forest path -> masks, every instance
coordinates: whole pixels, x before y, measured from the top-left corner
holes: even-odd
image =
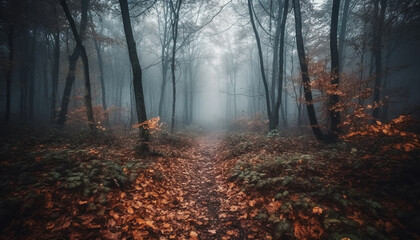
[[[182,227],[179,232],[184,231],[188,238],[193,239],[246,239],[251,238],[264,239],[267,234],[251,220],[247,220],[247,215],[244,211],[248,204],[244,193],[231,182],[228,182],[217,162],[217,151],[224,134],[218,133],[207,134],[196,138],[197,147],[193,147],[189,153],[180,158],[173,159],[171,168],[174,175],[173,182],[175,188],[180,188],[179,195],[174,197],[179,201],[179,206],[175,207],[177,214],[188,214],[189,217],[180,221],[177,225]],[[250,225],[253,226],[251,230]]]
[[[138,186],[131,192],[127,192],[127,198],[132,199],[134,203],[124,204],[126,209],[136,209],[131,219],[137,219],[133,227],[140,230],[133,232],[133,237],[139,239],[226,239],[266,239],[267,234],[263,227],[259,226],[255,221],[249,220],[246,211],[248,204],[245,194],[232,182],[228,182],[217,162],[217,152],[222,136],[221,134],[210,134],[196,137],[193,145],[178,153],[175,148],[172,156],[163,158],[159,161],[164,163],[149,170],[154,176],[161,171],[162,179],[142,180],[137,182]],[[139,202],[145,202],[146,199],[150,204],[143,203],[139,206]],[[153,191],[159,194],[144,194]],[[144,191],[149,188],[151,191]]]
[[[223,210],[223,206],[232,206],[229,202],[229,197],[224,193],[225,185],[226,184],[216,170],[216,155],[218,146],[221,138],[221,134],[211,134],[196,138],[197,144],[197,148],[192,148],[188,158],[175,159],[173,169],[176,169],[174,177],[174,183],[181,189],[180,196],[176,196],[176,199],[181,199],[180,209],[190,212],[192,227],[188,234],[190,238],[209,239],[222,239],[223,234],[225,239],[245,239],[244,232],[238,220],[239,216]],[[188,226],[188,222],[184,222],[180,225]]]

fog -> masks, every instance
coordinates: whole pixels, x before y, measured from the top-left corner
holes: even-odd
[[[127,34],[124,30],[120,5],[115,1],[91,0],[68,0],[67,3],[87,53],[94,124],[108,129],[117,128],[129,129],[141,119],[137,114],[136,106],[144,104],[148,120],[159,116],[167,128],[181,129],[191,127],[203,128],[296,131],[307,131],[311,125],[306,109],[305,93],[296,41],[297,35],[296,1],[290,1],[284,11],[285,1],[128,1],[132,31],[142,71],[141,81],[144,97],[140,102],[135,96],[132,62],[129,55]],[[332,1],[316,1],[302,0],[300,6],[304,49],[313,100],[320,128],[328,129],[331,124],[330,115],[332,106],[329,97],[336,95],[339,99],[341,118],[344,122],[361,109],[368,115],[385,122],[402,114],[419,115],[420,87],[417,71],[420,67],[420,43],[418,3],[406,0],[399,4],[389,1],[385,7],[377,1],[341,1],[338,11],[337,32],[334,37],[338,39],[339,65],[339,94],[331,93],[329,82],[332,72],[331,51]],[[14,0],[1,2],[1,30],[0,112],[3,123],[33,126],[64,125],[64,124],[88,127],[89,120],[85,69],[81,58],[77,57],[73,84],[70,80],[72,57],[78,46],[60,1],[36,1]],[[279,49],[283,49],[281,67]],[[66,84],[70,91],[67,97],[65,92]],[[174,98],[173,74],[176,93]],[[83,21],[87,22],[83,33]],[[175,121],[172,127],[172,115]]]

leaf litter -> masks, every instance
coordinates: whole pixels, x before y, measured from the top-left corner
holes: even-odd
[[[0,151],[1,161],[1,239],[55,239],[59,238],[78,239],[326,239],[385,239],[402,238],[415,239],[420,237],[415,224],[418,220],[419,196],[419,182],[415,175],[418,170],[418,155],[412,154],[410,162],[404,154],[404,163],[395,154],[383,156],[363,150],[357,146],[341,143],[334,145],[323,145],[308,137],[266,137],[260,134],[199,134],[185,133],[171,134],[163,132],[155,135],[150,144],[151,154],[139,154],[135,149],[136,143],[135,136],[121,134],[112,137],[102,136],[103,140],[81,134],[72,137],[52,131],[43,133],[31,132],[18,133],[12,132]]]

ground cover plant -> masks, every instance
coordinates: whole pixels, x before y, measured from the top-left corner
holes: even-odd
[[[15,128],[3,130],[1,156],[1,236],[5,239],[44,239],[59,238],[82,239],[326,239],[414,239],[418,237],[419,205],[418,150],[408,152],[395,148],[385,153],[356,143],[343,141],[333,144],[318,142],[311,136],[282,136],[274,132],[268,133],[244,132],[216,133],[194,130],[173,134],[163,131],[154,134],[149,145],[149,153],[138,153],[135,134],[112,134],[99,133],[93,135],[71,129],[43,129],[39,131]]]

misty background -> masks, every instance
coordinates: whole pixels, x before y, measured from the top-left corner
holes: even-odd
[[[250,14],[247,1],[183,1],[179,12],[178,39],[174,56],[176,86],[175,127],[191,126],[226,128],[245,127],[251,121],[257,121],[266,125],[256,127],[265,129],[268,121],[266,100],[255,33],[250,22]],[[76,44],[62,9],[57,1],[3,0],[1,4],[0,54],[0,111],[2,120],[9,123],[44,126],[55,123],[61,109],[65,85],[69,70],[69,59]],[[359,93],[374,87],[376,77],[373,40],[377,25],[374,13],[384,9],[380,48],[382,64],[381,68],[379,119],[387,121],[401,114],[419,114],[420,82],[417,72],[420,67],[420,57],[419,4],[415,1],[387,1],[387,6],[378,1],[341,0],[338,23],[340,55],[340,70],[342,86],[348,88],[357,88]],[[116,1],[90,0],[89,5],[86,32],[83,41],[89,61],[92,101],[95,117],[95,124],[109,128],[118,127],[129,128],[137,122],[131,66],[128,54],[119,6]],[[171,121],[173,98],[173,85],[171,81],[171,64],[173,49],[173,1],[129,1],[132,28],[143,74],[144,100],[148,119],[159,116],[168,127]],[[284,53],[282,91],[278,129],[308,129],[309,123],[305,108],[296,41],[295,17],[291,0],[287,12],[284,31]],[[316,82],[324,72],[330,72],[330,58],[329,41],[332,1],[319,1],[300,0],[304,46],[311,66],[311,80]],[[276,38],[281,35],[276,28],[280,23],[285,1],[262,0],[250,1],[260,40],[265,72],[269,90],[279,87],[273,79],[277,79],[279,74],[276,45]],[[87,127],[86,110],[84,102],[85,88],[82,61],[78,60],[74,80],[72,86],[66,118],[67,123]],[[313,90],[315,107],[319,122],[326,127],[329,123],[324,90],[313,84]],[[79,29],[81,19],[81,1],[68,0],[68,5]],[[372,109],[373,95],[353,100]],[[272,100],[279,95],[273,90]],[[58,76],[53,74],[58,68]]]

